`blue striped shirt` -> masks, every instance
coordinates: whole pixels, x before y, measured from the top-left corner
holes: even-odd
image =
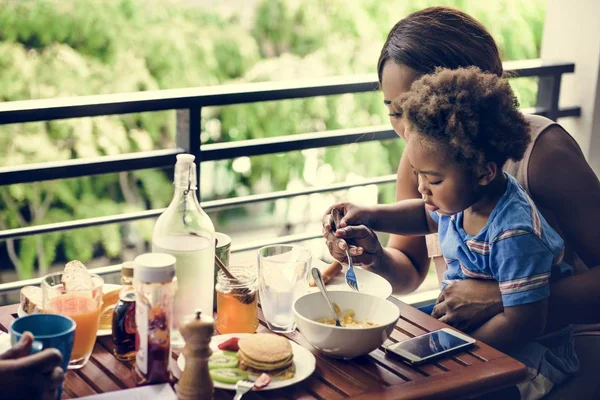
[[[504,306],[514,306],[539,301],[549,296],[549,280],[552,268],[558,268],[562,274],[571,273],[573,269],[563,261],[564,249],[564,242],[555,230],[548,224],[525,191],[511,175],[505,173],[507,180],[506,190],[495,206],[484,228],[473,237],[463,230],[463,211],[451,216],[441,215],[434,211],[429,214],[438,224],[439,242],[448,267],[445,276],[445,282],[468,279],[491,279],[498,281]]]

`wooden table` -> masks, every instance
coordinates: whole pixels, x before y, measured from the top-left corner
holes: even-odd
[[[349,361],[336,360],[320,354],[297,331],[286,336],[291,340],[311,350],[316,357],[316,372],[304,382],[288,388],[264,392],[251,392],[243,399],[321,399],[332,400],[348,398],[371,399],[457,399],[475,396],[517,383],[526,376],[526,367],[514,359],[480,342],[467,351],[416,367],[389,356],[380,348],[365,356]],[[135,386],[131,365],[118,361],[112,354],[112,343],[109,336],[98,338],[90,361],[80,370],[66,373],[63,398],[72,398],[99,393],[121,390]],[[400,307],[401,316],[394,331],[384,345],[390,344],[448,326],[421,312],[395,299],[389,298]],[[16,316],[18,305],[0,307],[0,328],[6,329]],[[229,391],[217,390],[214,399],[231,399],[234,393]],[[268,331],[261,313],[259,331]]]

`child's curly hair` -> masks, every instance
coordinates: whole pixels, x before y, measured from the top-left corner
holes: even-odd
[[[494,74],[484,73],[477,67],[453,69],[437,69],[434,74],[426,75],[413,83],[410,91],[402,95],[394,104],[395,112],[401,113],[415,129],[417,134],[423,138],[446,144],[454,160],[460,165],[482,166],[487,162],[496,162],[500,169],[509,158],[517,161],[521,159],[531,139],[528,132],[529,124],[518,109],[518,102],[507,81]]]

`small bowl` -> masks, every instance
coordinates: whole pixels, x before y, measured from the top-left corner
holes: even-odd
[[[378,325],[364,328],[354,328],[338,327],[317,322],[320,318],[333,318],[321,293],[311,293],[298,298],[294,303],[293,307],[295,319],[299,330],[310,344],[326,355],[337,358],[349,359],[370,353],[384,343],[392,332],[400,316],[400,312],[397,306],[390,301],[368,294],[346,291],[336,291],[328,293],[332,302],[338,304],[342,311],[353,310],[355,314],[354,319],[361,322],[370,322]]]

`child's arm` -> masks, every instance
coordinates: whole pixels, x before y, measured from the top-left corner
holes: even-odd
[[[423,200],[417,199],[412,199],[408,200],[403,200],[392,204],[375,206],[370,209],[371,218],[369,218],[371,222],[370,226],[373,230],[395,234],[404,235],[413,235],[417,236],[432,233],[437,233],[437,221],[433,219],[429,212],[425,208]]]
[[[495,316],[471,333],[471,336],[502,351],[510,350],[530,342],[543,333],[545,327],[547,311],[547,299],[536,302],[517,306],[505,307],[503,312]]]
[[[478,339],[501,350],[510,350],[531,341],[543,333],[546,322],[549,291],[549,277],[552,266],[560,261],[560,252],[558,248],[550,249],[540,238],[541,232],[532,232],[522,229],[510,229],[502,232],[489,243],[478,242],[476,247],[472,244],[469,248],[478,253],[490,252],[489,262],[493,270],[493,278],[498,281],[504,307],[504,311],[489,320],[471,334]]]

